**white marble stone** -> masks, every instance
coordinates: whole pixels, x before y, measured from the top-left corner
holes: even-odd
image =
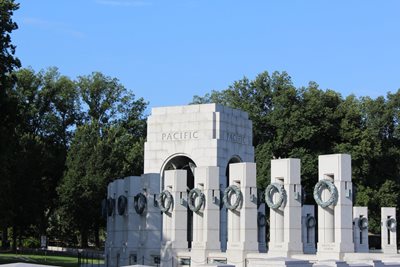
[[[205,202],[198,212],[193,212],[193,238],[191,252],[192,262],[203,262],[211,252],[220,252],[219,229],[219,220],[220,212],[219,199],[220,195],[219,184],[219,167],[197,167],[195,170],[195,188],[199,189],[204,194]]]
[[[139,255],[139,260],[141,256],[144,264],[150,265],[154,264],[154,257],[160,257],[160,252],[161,244],[160,240],[162,229],[161,218],[162,216],[156,199],[159,193],[160,183],[160,174],[148,174],[143,174],[141,180],[144,193],[147,199],[147,206],[144,213],[141,217],[142,221],[144,221],[144,228],[141,232],[141,238],[140,238],[142,246]]]
[[[235,266],[245,266],[246,253],[258,252],[257,231],[257,204],[254,200],[254,195],[257,196],[256,179],[256,167],[255,163],[236,163],[230,165],[230,185],[236,185],[240,190],[242,194],[242,201],[236,210],[228,210],[228,239],[226,255],[228,260],[228,264],[235,264]],[[230,201],[235,201],[235,197],[233,196]]]
[[[314,265],[308,260],[300,259],[296,257],[277,257],[267,254],[263,253],[259,253],[257,254],[248,254],[248,256],[246,260],[247,266],[256,267],[282,267],[286,266],[301,267],[311,267]]]
[[[387,224],[387,220],[391,218],[397,219],[396,218],[396,208],[392,207],[382,207],[381,210],[381,244],[383,253],[397,254],[397,229],[391,230],[388,229]]]
[[[161,255],[161,266],[163,267],[176,266],[177,260],[176,254],[180,251],[185,251],[188,249],[187,230],[187,205],[186,207],[187,189],[186,184],[187,174],[187,170],[169,170],[165,172],[165,190],[168,190],[172,196],[172,204],[170,210],[163,213],[163,227],[162,232]]]
[[[336,205],[331,205],[325,208],[318,206],[318,236],[317,253],[320,258],[329,258],[342,259],[345,252],[354,252],[353,234],[352,197],[351,166],[351,157],[347,154],[332,154],[330,155],[323,155],[319,156],[319,162],[318,166],[319,172],[319,180],[326,179],[332,181],[338,190],[338,199]],[[322,194],[322,199],[326,200],[331,196],[327,189]]]
[[[286,257],[295,254],[299,254],[303,252],[303,247],[301,237],[301,198],[300,169],[300,159],[277,159],[275,160],[271,160],[271,183],[275,183],[283,185],[286,191],[286,198],[280,207],[276,209],[270,208],[270,231],[269,254],[273,255]],[[275,193],[273,197],[274,201],[278,198],[277,193]]]

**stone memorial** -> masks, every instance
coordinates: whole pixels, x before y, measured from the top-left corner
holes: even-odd
[[[252,125],[247,113],[215,104],[173,107],[153,108],[148,120],[147,139],[145,144],[144,165],[144,174],[115,180],[108,185],[107,198],[103,202],[102,214],[107,220],[107,237],[105,245],[105,267],[134,266],[165,266],[172,267],[195,266],[229,266],[250,267],[294,266],[298,267],[337,266],[400,266],[400,258],[397,254],[396,223],[396,208],[382,208],[382,253],[370,253],[368,249],[368,216],[366,207],[352,207],[351,156],[346,154],[320,155],[318,161],[318,181],[312,194],[318,206],[316,213],[314,205],[302,205],[303,197],[300,174],[300,159],[271,159],[271,184],[267,187],[263,201],[259,192],[265,189],[256,187],[256,167],[252,142]],[[269,215],[265,215],[265,204],[269,206]],[[266,233],[270,233],[268,246],[266,246]]]
[[[228,183],[229,175],[229,163],[254,162],[254,148],[252,144],[252,123],[248,118],[248,113],[216,104],[204,104],[202,105],[194,105],[152,108],[152,112],[147,121],[147,139],[145,144],[144,163],[144,173],[155,173],[161,175],[161,186],[163,186],[164,176],[164,171],[172,169],[188,169],[188,178],[187,185],[190,190],[194,187],[194,177],[191,169],[197,166],[211,166],[219,167],[219,180],[220,190],[224,190]],[[227,229],[226,219],[227,217],[226,208],[222,208],[220,216],[220,239],[222,251],[226,251]],[[189,218],[190,226],[192,213]]]

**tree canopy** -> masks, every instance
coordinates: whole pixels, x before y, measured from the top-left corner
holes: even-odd
[[[399,128],[400,96],[400,90],[377,98],[348,96],[344,98],[338,93],[332,90],[323,90],[314,82],[310,82],[307,87],[296,88],[293,84],[290,76],[285,72],[275,72],[271,75],[264,71],[253,80],[246,78],[236,81],[226,89],[221,91],[213,91],[203,96],[194,96],[192,103],[219,103],[248,112],[253,124],[255,154],[257,166],[257,181],[259,187],[264,188],[270,183],[270,160],[274,158],[283,158],[292,157],[301,159],[301,166],[302,183],[306,191],[308,203],[314,203],[312,196],[313,187],[318,179],[318,155],[333,153],[349,153],[352,157],[353,182],[356,189],[355,205],[368,205],[375,221],[372,225],[374,231],[378,232],[379,228],[377,223],[380,206],[397,206],[400,200],[400,194],[395,185],[399,183],[400,163]]]

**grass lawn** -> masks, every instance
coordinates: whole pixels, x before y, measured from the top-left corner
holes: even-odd
[[[67,267],[78,267],[78,257],[60,256],[54,256],[36,255],[14,254],[4,253],[0,253],[0,264],[14,263],[19,262],[23,262],[36,264],[51,265]],[[105,261],[94,259],[93,264],[94,267],[98,264],[103,264]],[[89,260],[89,265],[93,261]]]

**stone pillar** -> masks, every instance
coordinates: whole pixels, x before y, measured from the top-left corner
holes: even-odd
[[[208,256],[210,252],[220,252],[219,229],[219,214],[220,216],[219,203],[220,194],[219,187],[219,167],[199,167],[195,169],[194,177],[195,175],[195,188],[200,189],[204,196],[204,202],[199,211],[193,213],[193,239],[191,252],[192,264],[196,265],[201,264],[206,264]],[[197,197],[195,204],[198,203],[199,196]]]
[[[315,210],[315,206],[313,205],[303,205],[302,210],[302,236],[303,250],[304,254],[315,254],[316,252],[316,245],[315,241],[316,225]]]
[[[339,259],[343,259],[345,253],[354,251],[352,219],[352,193],[351,170],[351,156],[347,154],[332,154],[330,155],[323,155],[319,156],[319,180],[326,180],[335,185],[337,192],[337,200],[333,204],[326,207],[318,206],[318,237],[317,254],[321,257],[326,257]],[[326,187],[321,194],[321,199],[324,203],[331,197],[331,193]]]
[[[172,196],[172,204],[170,209],[163,213],[163,227],[161,249],[161,267],[175,267],[178,263],[177,252],[182,251],[186,251],[188,248],[187,233],[187,209],[186,205],[187,191],[186,184],[187,174],[187,170],[168,170],[170,171],[165,171],[164,190],[168,190]]]
[[[230,186],[233,185],[237,186],[240,190],[242,195],[242,199],[237,209],[228,209],[228,233],[227,252],[226,250],[228,264],[233,264],[236,266],[245,266],[245,260],[247,253],[253,252],[258,252],[257,231],[257,207],[256,198],[257,194],[256,181],[256,163],[236,163],[230,165]],[[235,193],[227,199],[230,199],[230,203],[234,203],[236,199]]]
[[[363,252],[368,253],[369,251],[368,234],[368,208],[366,207],[355,207],[357,206],[353,207],[353,219],[354,251],[357,252]]]
[[[260,193],[257,200],[259,204],[258,208],[257,217],[258,240],[258,251],[263,253],[267,252],[266,245],[266,227],[267,219],[265,214],[265,210],[266,206],[265,203],[261,202],[262,198],[262,193]]]
[[[270,208],[270,233],[269,254],[279,256],[284,256],[286,257],[295,254],[301,254],[303,250],[301,238],[301,195],[300,172],[300,159],[278,159],[276,160],[271,160],[271,184],[276,184],[283,185],[286,192],[286,196],[279,196],[278,192],[272,195],[271,200],[276,204],[278,197],[283,197],[283,201],[279,208]]]
[[[143,190],[147,200],[147,206],[142,216],[141,217],[144,222],[145,223],[141,225],[145,228],[141,233],[142,250],[138,259],[138,263],[146,265],[151,265],[155,264],[155,258],[160,258],[161,238],[162,225],[161,220],[162,215],[158,206],[157,197],[159,195],[160,187],[160,175],[158,174],[151,173],[142,175],[142,182]]]
[[[113,198],[115,199],[114,216],[114,222],[115,232],[113,244],[115,254],[114,255],[114,261],[116,266],[123,266],[125,263],[125,254],[124,256],[126,246],[126,242],[125,238],[126,234],[126,221],[127,219],[125,215],[119,215],[118,210],[118,199],[121,195],[126,196],[125,189],[125,184],[123,179],[119,179],[114,181],[114,194]]]
[[[116,232],[115,225],[115,212],[116,206],[114,202],[112,213],[110,210],[108,201],[112,199],[115,199],[116,193],[115,188],[117,183],[113,182],[108,185],[107,192],[107,203],[106,201],[107,209],[107,236],[105,248],[106,260],[107,267],[114,267],[115,265],[116,260],[115,249],[115,230]]]
[[[382,251],[385,253],[390,253],[397,254],[397,231],[396,212],[396,208],[392,207],[382,207],[381,210],[381,237]]]
[[[139,250],[142,244],[140,242],[141,220],[140,216],[135,212],[133,205],[133,199],[135,195],[141,191],[141,177],[137,176],[131,176],[124,179],[124,186],[123,193],[121,190],[121,194],[123,194],[127,197],[128,201],[126,215],[122,216],[123,222],[123,228],[124,228],[122,249],[120,258],[122,263],[126,265],[132,265],[137,263],[133,260],[139,258]],[[118,196],[117,199],[118,202]]]

